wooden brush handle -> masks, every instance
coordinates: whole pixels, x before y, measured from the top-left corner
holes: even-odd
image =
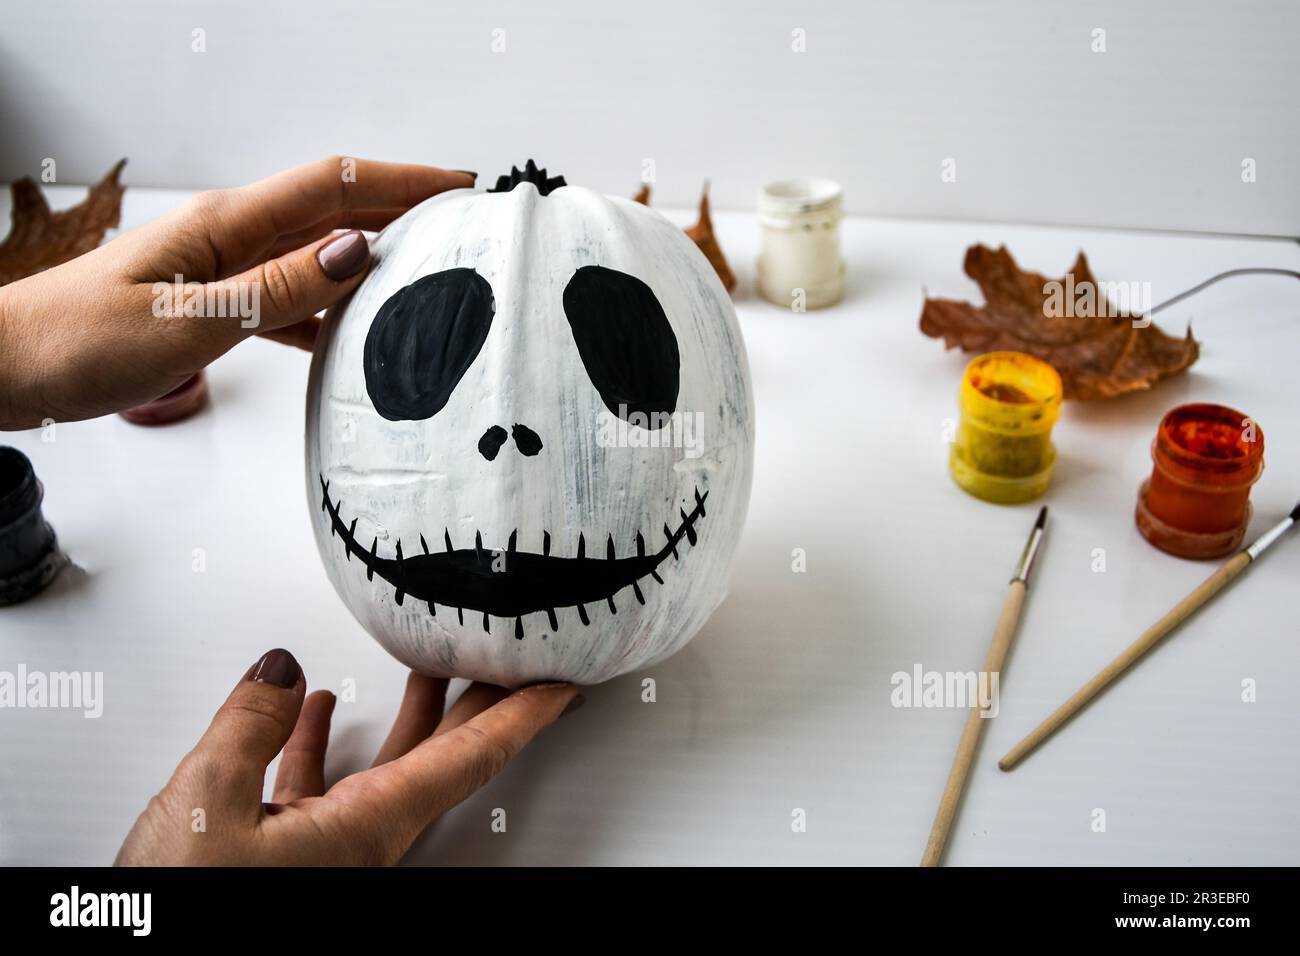
[[[1000,760],[999,767],[1005,771],[1013,768],[1146,653],[1208,601],[1250,564],[1251,557],[1245,550],[1236,554],[1153,625],[1099,673],[1073,695]]]
[[[985,725],[989,719],[982,716],[978,701],[970,709],[921,863],[923,867],[939,866]],[[991,675],[1001,672],[1018,624],[1027,591],[1025,581],[1017,579],[1012,582],[1005,599],[984,666],[984,673]]]

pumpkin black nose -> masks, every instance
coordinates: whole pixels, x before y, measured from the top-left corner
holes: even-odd
[[[538,434],[523,424],[515,423],[512,428],[512,436],[520,453],[526,456],[536,456],[544,446]]]
[[[509,436],[502,426],[494,425],[488,428],[478,442],[478,450],[486,460],[493,461],[511,435],[519,452],[526,456],[536,456],[544,445],[536,432],[522,424],[515,423]]]

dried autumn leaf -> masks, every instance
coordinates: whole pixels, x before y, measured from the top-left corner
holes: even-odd
[[[711,216],[708,194],[709,185],[706,181],[699,207],[699,218],[697,224],[685,229],[686,234],[697,244],[715,270],[727,291],[731,292],[736,287],[736,280],[715,237]]]
[[[96,248],[109,228],[118,226],[124,186],[117,181],[127,160],[121,159],[89,193],[81,203],[64,211],[52,212],[34,180],[27,176],[11,184],[12,203],[12,227],[0,250],[0,287],[7,284],[56,266]]]
[[[651,188],[648,183],[643,183],[638,190],[636,194],[632,197],[634,201],[643,205],[649,206],[650,202]]]
[[[920,319],[920,329],[927,336],[944,339],[946,347],[979,353],[1004,350],[1025,352],[1052,364],[1060,374],[1066,399],[1093,400],[1149,388],[1155,382],[1187,370],[1199,357],[1199,344],[1188,330],[1184,339],[1173,338],[1153,324],[1135,326],[1132,315],[1120,314],[1093,277],[1083,252],[1056,289],[1090,290],[1096,306],[1091,309],[1048,309],[1054,291],[1045,276],[1021,270],[1005,247],[994,250],[980,244],[967,249],[963,271],[978,283],[987,302],[982,308],[957,300],[926,298]]]

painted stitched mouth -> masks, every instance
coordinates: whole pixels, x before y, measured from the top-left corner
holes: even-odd
[[[408,597],[427,603],[430,614],[437,616],[438,605],[455,610],[462,625],[466,609],[483,614],[483,629],[490,633],[490,617],[515,618],[515,638],[524,638],[523,615],[546,612],[550,631],[558,631],[555,608],[576,607],[584,627],[591,622],[586,605],[606,602],[611,613],[617,613],[616,593],[630,586],[638,603],[646,604],[640,581],[648,576],[660,584],[664,583],[657,569],[670,555],[679,560],[679,546],[684,538],[692,547],[697,541],[696,523],[705,517],[705,502],[709,493],[694,492],[695,505],[690,514],[680,508],[680,523],[674,531],[665,523],[662,530],[666,542],[656,551],[649,551],[642,533],[636,533],[636,555],[618,558],[612,535],[608,537],[605,559],[587,557],[585,535],[579,533],[576,557],[551,555],[551,534],[544,530],[541,554],[517,549],[518,531],[512,532],[505,551],[484,548],[476,531],[474,548],[454,548],[449,531],[444,529],[444,550],[431,550],[423,534],[419,535],[420,552],[405,555],[399,538],[392,558],[379,556],[377,536],[366,549],[355,538],[357,519],[346,525],[341,515],[342,501],[330,501],[329,483],[320,475],[323,511],[329,514],[331,534],[341,537],[348,562],[356,555],[370,580],[377,574],[394,588],[398,606]]]

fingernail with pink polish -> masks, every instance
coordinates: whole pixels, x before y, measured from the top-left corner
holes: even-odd
[[[342,281],[355,275],[363,269],[369,261],[370,254],[367,240],[359,230],[353,230],[338,237],[320,248],[317,253],[317,258],[323,272],[333,281]]]

